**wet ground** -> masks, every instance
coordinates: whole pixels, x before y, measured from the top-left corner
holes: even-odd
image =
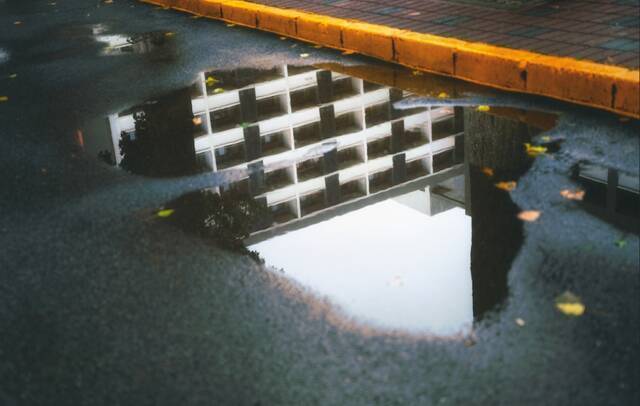
[[[0,1],[0,79],[2,254],[0,258],[0,404],[221,404],[228,405],[635,404],[639,399],[638,122],[543,99],[501,93],[199,18],[132,2]]]

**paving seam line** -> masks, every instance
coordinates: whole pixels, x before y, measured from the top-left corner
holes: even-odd
[[[238,0],[139,0],[152,4],[265,31],[341,50],[352,51],[419,70],[423,70],[505,90],[535,94],[605,110],[640,119],[640,71],[621,67],[542,54],[414,32],[353,20],[338,18],[291,9],[285,9]]]

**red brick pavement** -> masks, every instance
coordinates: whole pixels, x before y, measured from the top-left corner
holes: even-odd
[[[557,56],[564,56],[637,69],[640,65],[640,0],[556,0],[515,9],[502,9],[477,3],[469,4],[461,1],[429,0],[252,0],[256,3],[286,8],[292,8],[337,17],[350,18],[397,28],[501,46]]]

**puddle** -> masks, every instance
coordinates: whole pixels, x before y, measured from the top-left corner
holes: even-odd
[[[70,24],[70,25],[44,31],[36,37],[24,43],[22,47],[15,50],[14,59],[21,60],[29,64],[46,63],[72,58],[86,57],[94,54],[111,57],[136,54],[143,55],[145,59],[155,62],[174,61],[177,57],[177,47],[173,32],[161,31],[154,31],[138,33],[123,33],[108,24]],[[55,46],[45,45],[52,40],[56,40]]]
[[[175,51],[171,46],[173,42],[172,38],[174,34],[170,32],[162,32],[164,31],[142,33],[130,35],[112,34],[107,33],[104,27],[99,26],[94,28],[94,40],[105,45],[101,52],[102,55],[109,56],[113,56],[131,54],[150,54],[154,52],[163,51],[166,58]]]
[[[209,188],[188,194],[164,206],[166,218],[159,219],[214,241],[218,245],[243,252],[309,289],[317,295],[328,298],[349,321],[377,329],[440,336],[458,336],[469,332],[475,322],[498,310],[508,295],[507,274],[523,240],[523,223],[516,217],[520,210],[502,185],[517,181],[531,165],[535,156],[525,146],[543,131],[555,127],[556,115],[526,109],[515,96],[495,97],[472,85],[403,70],[375,67],[361,73],[362,67],[284,65],[269,70],[203,71],[195,84],[98,121],[77,136],[78,145],[107,162],[138,174],[153,176],[183,176],[197,173],[212,174]],[[592,179],[595,170],[585,167],[575,171],[581,180]],[[551,153],[561,149],[561,144],[550,143],[544,147]],[[620,187],[629,181],[621,176]]]
[[[584,192],[584,198],[580,200],[581,205],[585,211],[614,225],[626,233],[640,234],[640,218],[637,213],[640,206],[640,178],[626,173],[622,173],[617,170],[594,164],[583,163],[573,167],[573,178],[581,185]]]

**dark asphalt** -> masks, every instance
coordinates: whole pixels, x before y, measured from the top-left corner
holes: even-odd
[[[89,121],[192,83],[198,72],[210,68],[258,67],[301,62],[300,53],[310,53],[304,62],[337,61],[358,64],[371,61],[281,40],[276,37],[125,0],[115,0],[113,4],[78,0],[38,1],[0,0],[0,95],[9,99],[0,103],[0,246],[0,405],[632,405],[640,401],[640,285],[638,236],[615,227],[561,197],[558,191],[576,186],[570,179],[571,168],[578,162],[598,163],[638,177],[638,123],[621,122],[612,115],[564,106],[559,125],[547,136],[563,140],[559,151],[536,159],[531,169],[520,179],[512,198],[523,210],[541,210],[539,221],[525,225],[525,240],[508,276],[509,298],[499,310],[476,325],[472,336],[462,340],[425,339],[382,333],[365,334],[336,325],[331,305],[274,272],[267,272],[248,257],[222,250],[203,240],[155,221],[154,209],[198,185],[192,179],[151,179],[131,175],[81,154],[73,144],[74,132]],[[175,33],[166,46],[144,54],[100,56],[102,45],[92,39],[92,27],[102,23],[110,34],[129,34],[162,31]],[[587,309],[583,316],[570,318],[556,310],[553,299],[568,289],[581,297]],[[513,321],[518,317],[527,322],[522,328]]]

